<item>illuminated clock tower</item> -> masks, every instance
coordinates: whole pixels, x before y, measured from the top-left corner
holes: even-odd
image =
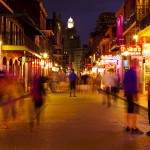
[[[63,35],[63,47],[64,49],[67,53],[68,58],[64,61],[70,66],[68,67],[71,67],[74,61],[74,52],[76,49],[81,47],[81,43],[79,35],[78,35],[75,27],[74,20],[70,17],[67,21],[66,25],[68,26],[62,31],[64,31],[62,35]]]
[[[70,17],[68,20],[68,28],[74,28],[74,22],[72,18]]]

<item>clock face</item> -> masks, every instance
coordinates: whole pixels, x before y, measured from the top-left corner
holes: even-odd
[[[74,27],[74,23],[72,18],[70,17],[68,20],[68,28],[73,28]]]
[[[73,23],[68,23],[68,28],[73,28]]]

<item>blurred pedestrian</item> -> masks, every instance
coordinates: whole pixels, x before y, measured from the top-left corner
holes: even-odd
[[[56,93],[58,80],[58,76],[56,72],[52,71],[52,72],[50,76],[50,88],[52,93]]]
[[[106,96],[103,100],[103,104],[105,104],[105,98],[106,100],[108,107],[112,106],[111,105],[111,101],[110,96],[111,89],[112,77],[110,73],[111,73],[110,70],[107,70],[107,72],[105,72],[102,78],[102,82],[104,86],[104,89],[106,93]]]
[[[24,91],[23,93],[23,87],[19,86],[17,78],[15,77],[11,74],[6,74],[8,75],[4,74],[6,75],[2,77],[0,77],[0,82],[3,87],[0,87],[0,93],[1,101],[3,105],[2,107],[3,119],[2,128],[9,128],[9,125],[8,124],[10,119],[13,119],[13,121],[17,121],[16,120],[18,116],[18,112],[17,114],[18,110],[16,108],[16,101],[18,97],[23,95]],[[21,99],[20,101],[22,101]]]
[[[84,74],[81,76],[82,84],[87,85],[88,84],[88,80],[89,76],[88,74]]]
[[[60,72],[59,77],[60,80],[59,85],[59,92],[64,92],[66,89],[66,84],[67,78],[65,72],[61,71],[63,72]]]
[[[25,104],[24,106],[25,102],[24,104],[24,98],[23,98],[21,99],[20,99],[18,104],[19,106],[17,110],[17,120],[23,120],[24,116],[25,118],[25,112],[24,114],[25,108]],[[23,82],[19,77],[16,81],[17,82],[15,86],[16,86],[16,89],[18,97],[23,96],[25,93]]]
[[[150,80],[149,78],[148,85],[148,116],[149,126],[150,124]],[[150,137],[150,131],[149,131],[146,133],[148,137],[149,135]]]
[[[13,121],[15,121],[17,116],[16,103],[15,99],[19,97],[18,91],[16,90],[18,90],[17,87],[17,79],[11,75],[7,77],[9,78],[7,79],[8,81],[7,89],[9,94],[10,108],[11,113],[13,118]]]
[[[101,90],[101,78],[102,78],[100,73],[98,73],[96,77],[96,86],[99,93]]]
[[[126,131],[130,131],[130,133],[135,134],[142,134],[143,132],[137,128],[137,115],[139,112],[139,108],[136,106],[135,101],[138,101],[138,90],[137,86],[138,84],[136,72],[136,62],[137,61],[133,60],[132,59],[130,69],[129,69],[125,72],[124,81],[123,79],[124,90],[127,102],[127,107],[126,124]]]
[[[77,91],[80,92],[80,88],[81,80],[81,73],[79,72],[77,72]]]
[[[4,72],[0,72],[0,84],[1,82],[0,87],[0,96],[1,102],[2,104],[7,103],[1,107],[2,109],[2,121],[1,128],[5,129],[9,128],[9,122],[8,124],[9,118],[9,113],[10,107],[9,103],[10,105],[9,100],[9,92],[7,87],[8,85],[8,79],[5,73]]]
[[[45,93],[45,91],[42,78],[41,75],[37,75],[37,73],[34,78],[33,84],[32,95],[32,99],[34,108],[34,112],[32,116],[31,114],[30,123],[30,130],[31,132],[34,126],[34,121],[36,118],[36,125],[39,126],[40,122],[40,114],[41,108],[44,102],[43,96]]]
[[[75,98],[76,96],[75,92],[76,93],[75,91],[76,89],[76,84],[77,76],[74,72],[74,69],[72,69],[72,70],[68,77],[69,78],[70,86],[70,98],[72,95],[72,93]]]
[[[117,103],[117,94],[119,90],[119,79],[117,75],[115,74],[115,70],[114,69],[110,70],[112,71],[112,75],[111,79],[112,77],[111,86],[111,92],[113,96],[115,103]]]

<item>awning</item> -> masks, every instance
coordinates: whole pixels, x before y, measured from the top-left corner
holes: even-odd
[[[142,30],[140,31],[139,31],[138,35],[140,36],[147,37],[145,36],[150,36],[150,25],[146,27]]]

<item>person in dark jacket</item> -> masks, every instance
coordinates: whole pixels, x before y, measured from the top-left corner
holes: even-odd
[[[131,63],[130,69],[129,69],[125,72],[124,81],[123,79],[124,90],[127,102],[127,112],[126,125],[127,123],[126,131],[129,131],[130,133],[137,134],[142,134],[143,132],[137,128],[137,115],[139,110],[140,109],[136,106],[135,101],[138,101],[138,82],[136,72],[136,63],[137,62],[133,61]]]
[[[34,126],[34,119],[36,119],[36,123],[38,123],[35,125],[39,126],[40,122],[40,114],[41,108],[44,102],[43,96],[45,95],[45,91],[43,83],[43,77],[40,75],[36,74],[34,77],[33,88],[31,93],[32,95],[32,99],[34,107],[35,113],[35,117],[31,118],[30,125],[30,131],[32,131]]]
[[[76,84],[77,76],[74,72],[74,69],[72,69],[72,70],[68,77],[69,78],[70,86],[70,98],[72,96],[72,92],[73,92],[73,96],[76,97],[75,91],[76,89]]]

